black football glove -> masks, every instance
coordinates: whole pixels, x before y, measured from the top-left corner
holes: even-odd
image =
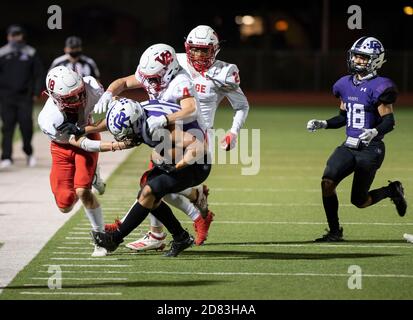
[[[68,122],[65,122],[60,125],[60,126],[56,128],[57,130],[64,134],[70,135],[74,135],[77,137],[81,136],[85,134],[85,130],[84,128],[80,128],[76,125],[72,123]]]

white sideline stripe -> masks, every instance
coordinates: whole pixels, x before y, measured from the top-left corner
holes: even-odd
[[[79,244],[84,245],[84,243],[80,242],[65,242],[65,244],[72,245],[78,244],[81,245]]]
[[[59,255],[91,255],[91,253],[89,252],[73,252],[64,251],[60,252],[52,252],[52,254]],[[104,259],[107,260],[109,259]]]
[[[35,291],[31,292],[23,291],[19,293],[23,295],[90,295],[109,296],[113,296],[115,295],[118,296],[123,294],[120,292],[108,293],[104,293],[84,292],[45,292]]]
[[[106,280],[111,281],[126,281],[130,279],[126,278],[73,278],[63,277],[62,280],[89,280],[87,281],[93,280],[97,280],[102,281]],[[48,280],[51,278],[47,277],[32,277],[29,279],[36,280]]]
[[[100,257],[82,258],[76,258],[58,257],[51,257],[50,260],[62,260],[77,261],[81,260],[84,261],[91,261],[91,260],[95,261],[99,260],[103,261],[107,261],[111,260],[113,261],[117,261],[120,259],[116,258]]]
[[[84,245],[84,243],[82,246],[74,247],[56,247],[56,249],[70,249],[68,250],[73,249],[77,250],[81,249],[85,251],[88,250],[86,251],[90,251],[90,248],[86,248]],[[55,253],[57,252],[52,252]]]
[[[65,237],[65,239],[72,240],[83,240],[87,239],[88,240],[92,240],[91,237]]]
[[[305,207],[312,206],[321,207],[322,205],[323,204],[317,203],[291,203],[287,204],[283,203],[262,203],[240,202],[212,202],[208,204],[210,205],[221,206],[255,206],[276,207]],[[340,204],[340,207],[351,207],[354,205],[350,204]],[[390,205],[375,205],[375,207],[387,207]]]
[[[81,271],[87,273],[112,273],[135,274],[158,274],[173,275],[206,275],[229,276],[281,276],[314,277],[349,277],[348,273],[341,274],[337,273],[330,274],[326,273],[275,273],[271,272],[267,273],[255,272],[180,272],[158,271]],[[381,278],[413,278],[413,274],[365,274],[363,273],[362,277]],[[76,273],[79,271],[65,270],[64,273]],[[45,273],[48,271],[38,271]]]
[[[94,264],[79,265],[75,264],[61,264],[58,266],[65,267],[93,267],[91,268],[98,267],[112,267],[121,268],[128,267],[132,267],[132,265],[122,265],[118,264],[114,265],[102,264],[98,265]],[[41,266],[43,266],[47,267],[51,266],[55,266],[55,264],[45,264]],[[96,258],[95,261],[98,261]],[[82,272],[84,272],[83,270]]]

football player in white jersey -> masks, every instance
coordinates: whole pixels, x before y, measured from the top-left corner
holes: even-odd
[[[214,137],[209,130],[213,128],[214,121],[216,110],[223,99],[227,98],[235,112],[231,128],[221,142],[221,147],[228,151],[232,149],[236,146],[237,138],[239,132],[246,120],[249,110],[249,104],[247,99],[240,87],[240,79],[238,67],[234,64],[215,59],[220,50],[219,38],[216,33],[211,27],[204,25],[199,25],[190,31],[185,42],[185,47],[186,53],[178,53],[177,57],[180,64],[190,75],[194,83],[200,102],[200,107],[208,132],[208,138],[211,152],[212,150]]]
[[[41,129],[51,140],[51,146],[52,163],[50,175],[50,182],[57,206],[62,213],[67,213],[71,211],[76,202],[80,199],[85,209],[86,214],[94,231],[104,231],[102,209],[96,197],[91,190],[92,184],[100,194],[104,193],[105,185],[100,178],[97,168],[98,153],[87,152],[69,144],[69,136],[65,131],[65,127],[69,124],[75,124],[80,133],[85,126],[93,122],[91,114],[94,106],[103,93],[102,87],[97,83],[96,79],[90,76],[83,78],[69,68],[62,66],[58,66],[49,71],[46,78],[46,86],[49,97],[38,117],[38,123]],[[91,256],[97,257],[106,255],[107,250],[96,245]],[[88,137],[94,140],[100,140],[99,134],[93,134]]]
[[[151,46],[142,54],[135,74],[113,81],[95,106],[95,113],[106,112],[108,106],[114,97],[129,89],[144,88],[148,94],[149,98],[178,104],[182,107],[178,112],[158,117],[152,116],[147,119],[150,134],[156,129],[173,124],[177,121],[190,122],[196,119],[204,131],[205,125],[199,110],[199,102],[194,85],[188,73],[182,69],[178,62],[175,51],[171,46],[164,44],[156,44]],[[164,200],[186,213],[194,222],[196,234],[195,244],[200,245],[206,240],[209,228],[213,218],[213,213],[207,210],[203,210],[205,217],[202,216],[199,207],[205,207],[208,190],[206,186],[200,185],[198,191],[197,207],[184,196],[179,194],[168,194]],[[151,223],[151,230],[142,238],[127,244],[128,248],[139,251],[164,248],[166,235],[163,231],[162,224],[153,215],[149,215]],[[115,230],[125,217],[121,220],[117,220],[114,224],[106,225],[108,231]]]

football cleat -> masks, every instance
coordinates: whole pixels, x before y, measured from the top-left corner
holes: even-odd
[[[114,234],[112,233],[106,233],[95,231],[92,230],[91,233],[93,240],[97,246],[104,248],[109,252],[113,252],[114,251],[118,248],[119,244],[123,242],[123,239],[119,242],[114,240]]]
[[[191,246],[194,244],[194,239],[192,235],[191,236],[186,230],[182,240],[177,240],[175,239],[171,241],[171,248],[163,255],[166,257],[175,257],[179,255],[182,251]]]
[[[200,185],[195,188],[197,191],[197,199],[193,202],[192,202],[196,208],[200,211],[202,217],[206,219],[208,212],[208,203],[207,199],[209,194],[209,190],[207,186],[205,185]]]
[[[97,165],[94,176],[93,177],[92,185],[95,190],[97,191],[99,195],[103,195],[105,192],[106,187],[106,183],[101,179],[100,172],[100,167],[101,166]]]
[[[100,247],[97,245],[95,245],[94,248],[94,250],[91,256],[94,257],[102,257],[107,255],[107,250],[105,248],[101,247]]]
[[[156,237],[152,232],[148,232],[141,238],[133,242],[131,242],[125,245],[128,248],[137,251],[159,250],[161,251],[165,248],[166,244],[165,245],[166,232],[165,234],[164,232],[162,237]]]
[[[326,229],[327,233],[320,238],[315,239],[315,242],[339,242],[344,241],[343,236],[343,229],[342,227],[337,231],[335,231],[333,232]]]
[[[406,232],[403,236],[404,239],[408,242],[413,243],[413,235],[411,234],[407,234]]]
[[[199,216],[194,222],[194,229],[196,233],[196,235],[195,244],[198,246],[202,245],[207,238],[210,225],[212,222],[214,218],[214,214],[210,211],[208,211],[206,218],[202,218],[202,216]]]
[[[113,232],[117,231],[122,223],[119,219],[115,219],[115,222],[111,224],[105,224],[105,232]]]
[[[402,217],[405,215],[407,207],[407,203],[404,196],[404,189],[401,182],[399,181],[389,181],[389,186],[391,190],[391,198],[390,196],[391,201],[395,204],[398,214]]]

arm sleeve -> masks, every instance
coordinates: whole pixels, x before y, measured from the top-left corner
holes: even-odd
[[[379,135],[383,135],[387,133],[392,131],[394,129],[395,121],[393,113],[389,113],[391,114],[387,114],[382,117],[382,121],[376,128],[378,132]]]
[[[347,117],[347,111],[340,109],[340,114],[327,120],[327,125],[326,129],[335,129],[340,128],[346,125]]]
[[[235,112],[231,129],[231,132],[237,135],[244,124],[248,115],[249,109],[249,104],[247,98],[239,86],[237,89],[226,93],[225,95],[230,103]]]

